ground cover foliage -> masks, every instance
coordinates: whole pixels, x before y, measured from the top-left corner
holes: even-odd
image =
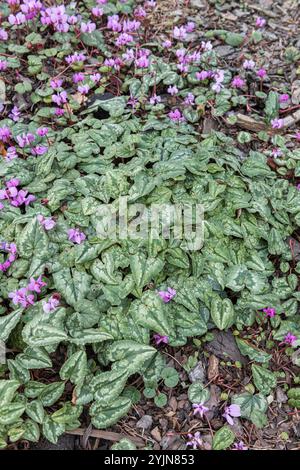
[[[268,425],[267,412],[278,377],[270,365],[274,348],[279,348],[299,367],[297,352],[300,337],[298,275],[300,268],[293,249],[300,220],[300,193],[297,185],[300,172],[300,150],[281,134],[285,124],[280,114],[290,97],[269,84],[266,71],[247,56],[238,71],[226,65],[209,41],[216,38],[233,48],[242,47],[246,35],[225,30],[209,30],[182,18],[162,32],[156,30],[157,18],[163,15],[164,2],[105,1],[58,4],[36,1],[10,1],[1,5],[0,79],[1,113],[0,130],[1,160],[0,221],[1,239],[0,338],[8,348],[6,363],[1,366],[0,395],[0,447],[21,441],[38,442],[42,436],[54,444],[66,432],[90,424],[97,429],[111,428],[145,398],[161,409],[169,403],[166,390],[182,388],[188,391],[188,399],[199,422],[205,419],[210,398],[209,387],[200,380],[183,383],[177,370],[162,351],[177,351],[192,343],[200,351],[214,330],[233,331],[241,355],[250,363],[252,386],[227,394],[217,411],[224,421],[213,433],[213,449],[246,447],[236,441],[232,418],[239,417],[260,429]],[[110,204],[117,212],[121,196],[127,198],[129,206],[140,202],[150,211],[152,204],[202,204],[204,209],[204,246],[199,250],[189,251],[185,241],[171,239],[112,239],[98,236],[99,205]],[[254,136],[261,145],[251,147],[253,133],[243,130],[231,132],[237,121],[236,112],[247,112],[266,126]],[[264,37],[264,18],[257,19],[250,28],[246,39],[256,46]],[[228,127],[202,133],[199,127],[207,113]],[[296,382],[288,387],[289,408],[299,408],[300,394]],[[188,446],[198,448],[203,444],[199,433],[189,434]],[[246,334],[251,327],[260,328],[260,344]],[[134,447],[129,441],[123,441],[114,448]],[[249,111],[249,86],[253,100]],[[296,129],[290,140],[298,142]],[[165,297],[170,287],[174,295]]]

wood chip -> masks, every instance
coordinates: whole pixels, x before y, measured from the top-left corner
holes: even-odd
[[[211,355],[209,358],[208,371],[208,379],[209,381],[215,379],[219,374],[219,370],[218,368],[219,364],[219,360],[215,355]]]

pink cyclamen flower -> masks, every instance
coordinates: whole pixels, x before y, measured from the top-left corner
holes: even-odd
[[[178,93],[178,89],[175,85],[173,86],[169,86],[167,90],[167,92],[173,96],[177,94]]]
[[[257,72],[257,76],[262,79],[265,77],[266,77],[267,73],[265,69],[264,68],[260,68]]]
[[[8,64],[6,60],[0,60],[0,71],[5,71],[7,68]]]
[[[203,443],[200,432],[196,432],[194,435],[189,433],[188,436],[189,440],[190,439],[186,444],[187,447],[190,446],[195,450],[203,444]]]
[[[14,122],[18,122],[20,118],[21,113],[18,107],[16,106],[14,106],[11,111],[9,115],[9,116]]]
[[[271,120],[271,125],[273,129],[278,129],[282,128],[284,124],[284,120],[282,119],[274,118],[276,119]]]
[[[297,131],[299,132],[295,132],[297,133],[293,136],[295,139],[300,141],[300,131]]]
[[[246,70],[253,70],[255,67],[255,62],[252,60],[245,60],[243,63],[243,68]]]
[[[92,33],[96,28],[96,24],[90,21],[89,21],[86,23],[82,22],[81,25],[81,32],[84,33]]]
[[[195,28],[195,23],[191,21],[189,22],[185,25],[186,32],[187,31],[189,33],[193,32]]]
[[[11,146],[7,148],[6,151],[7,152],[5,158],[9,161],[13,159],[18,157],[16,149],[14,146]]]
[[[256,20],[256,26],[259,28],[261,28],[265,26],[266,22],[266,20],[264,18],[260,17],[259,16]]]
[[[201,403],[197,404],[194,404],[192,405],[193,409],[193,415],[195,415],[199,414],[201,418],[202,419],[204,415],[209,409],[209,408],[205,406]]]
[[[170,40],[166,40],[162,43],[162,47],[166,49],[169,49],[172,45],[172,41]]]
[[[61,79],[53,79],[50,81],[50,85],[52,89],[57,89],[61,87],[63,83],[63,80]]]
[[[176,294],[176,290],[170,287],[168,287],[167,291],[159,291],[158,294],[160,296],[164,303],[167,303],[174,298]]]
[[[178,40],[183,40],[185,39],[187,35],[187,31],[185,27],[184,26],[178,27],[176,26],[173,31],[173,37]]]
[[[35,156],[39,155],[43,155],[44,154],[48,151],[48,147],[43,145],[37,145],[31,149],[31,154]]]
[[[86,235],[78,229],[73,229],[73,228],[68,230],[68,239],[74,243],[80,244],[86,239]]]
[[[55,311],[56,309],[59,305],[59,300],[53,296],[49,298],[47,302],[43,302],[43,310],[45,313],[49,313]]]
[[[32,145],[30,144],[35,140],[35,136],[31,133],[24,133],[21,135],[16,137],[16,139],[19,145],[19,147],[23,148],[28,145]]]
[[[78,86],[78,90],[81,94],[85,95],[88,94],[88,93],[90,89],[89,85],[85,84],[86,85],[80,85]]]
[[[284,103],[288,101],[289,101],[290,98],[288,94],[284,93],[286,94],[281,94],[279,97],[279,101],[280,103]]]
[[[92,82],[96,84],[97,83],[101,80],[101,74],[99,73],[95,73],[89,76],[91,77],[89,77],[92,81]]]
[[[159,334],[155,334],[154,333],[153,338],[155,341],[155,343],[157,346],[162,343],[167,344],[169,343],[169,338],[168,336],[164,336]]]
[[[2,126],[4,127],[0,127],[0,141],[1,139],[4,143],[8,142],[12,135],[11,130],[6,126]]]
[[[267,307],[262,310],[266,315],[266,317],[273,318],[276,314],[276,310],[273,308]]]
[[[65,91],[63,91],[52,95],[52,100],[56,105],[60,106],[65,103],[67,102],[67,92]]]
[[[78,72],[78,73],[73,74],[72,79],[74,84],[84,81],[85,76],[82,72]]]
[[[240,406],[235,404],[232,404],[232,405],[225,407],[224,413],[222,416],[225,418],[229,425],[233,425],[234,424],[233,417],[240,417],[241,415]]]
[[[93,6],[92,11],[93,16],[97,17],[97,18],[102,16],[104,13],[103,9],[99,7],[94,7]]]
[[[279,157],[283,154],[282,153],[281,149],[277,148],[274,148],[272,151],[272,156],[275,158]]]
[[[282,343],[279,344],[286,344],[292,346],[293,346],[293,342],[294,344],[296,340],[297,341],[298,338],[290,332],[286,334]]]
[[[232,81],[231,84],[233,88],[242,88],[245,84],[245,80],[244,80],[239,76],[235,76]]]
[[[26,287],[24,287],[17,290],[9,293],[8,296],[12,301],[14,305],[20,305],[24,308],[26,308],[34,304],[34,295],[32,294],[28,294],[28,291]]]
[[[6,41],[8,38],[8,34],[4,29],[0,28],[0,40]]]
[[[190,106],[194,104],[195,98],[195,96],[191,93],[187,93],[189,94],[185,97],[184,102],[186,105],[190,105]]]
[[[48,134],[49,130],[47,127],[41,127],[37,129],[36,133],[41,137],[46,136]]]
[[[52,217],[45,218],[43,215],[39,214],[37,217],[37,218],[39,222],[44,228],[46,231],[50,230],[55,227],[56,223]]]
[[[150,104],[154,105],[160,103],[161,101],[161,97],[155,94],[153,94],[149,101],[150,103]]]
[[[184,116],[181,113],[179,109],[175,109],[174,111],[170,111],[168,114],[168,117],[174,122],[184,122],[185,120]]]
[[[247,448],[244,443],[242,442],[244,441],[239,441],[238,443],[234,443],[233,451],[234,450],[240,450],[244,451],[248,450],[248,446]]]
[[[34,292],[39,293],[41,292],[41,288],[47,285],[43,280],[42,282],[42,278],[40,275],[36,280],[32,277],[31,276],[30,281],[27,287],[28,290]]]

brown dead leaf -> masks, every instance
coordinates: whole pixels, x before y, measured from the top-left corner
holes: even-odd
[[[208,379],[211,380],[215,379],[219,374],[219,370],[218,368],[219,364],[219,360],[216,356],[212,355],[209,357],[208,372]]]

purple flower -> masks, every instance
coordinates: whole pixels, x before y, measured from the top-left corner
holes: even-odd
[[[108,16],[107,28],[110,29],[115,32],[119,32],[122,30],[122,26],[119,21],[119,15],[115,14],[117,15]]]
[[[73,228],[68,230],[68,239],[74,243],[80,244],[86,239],[86,235],[82,232],[79,231],[79,229],[73,229]]]
[[[15,158],[17,158],[18,154],[17,156],[16,148],[13,146],[11,146],[6,149],[7,154],[6,152],[6,160],[10,161],[11,160]]]
[[[284,120],[283,119],[279,119],[278,118],[271,120],[271,125],[273,129],[278,129],[282,128],[284,124]]]
[[[39,214],[37,217],[37,218],[39,222],[44,228],[46,231],[50,230],[55,227],[56,223],[52,217],[45,218],[43,215]]]
[[[284,103],[288,101],[289,101],[290,98],[288,94],[281,94],[279,97],[279,101],[280,103]]]
[[[187,32],[185,27],[184,26],[178,27],[176,25],[173,31],[173,37],[178,40],[184,40],[186,38]]]
[[[42,292],[41,291],[41,288],[47,285],[42,279],[41,276],[39,276],[36,281],[33,277],[29,279],[31,280],[30,281],[27,287],[28,290],[31,291],[38,293]]]
[[[63,91],[52,95],[52,101],[59,106],[67,102],[67,92],[65,91]]]
[[[7,68],[8,64],[6,60],[0,60],[0,71],[5,71]]]
[[[198,404],[193,404],[192,406],[194,410],[193,413],[193,415],[195,415],[199,414],[202,420],[204,414],[209,410],[209,408],[205,406],[201,403]]]
[[[233,404],[225,408],[224,413],[222,416],[225,418],[229,425],[233,425],[234,424],[233,417],[240,417],[241,415],[240,406],[235,404]]]
[[[20,12],[15,15],[11,14],[8,17],[8,22],[12,25],[20,25],[25,23],[26,22],[26,18],[24,14]]]
[[[5,144],[11,138],[12,134],[10,130],[7,126],[3,126],[5,127],[0,127],[0,140],[2,140]]]
[[[96,28],[96,24],[90,21],[89,21],[86,23],[82,22],[81,25],[81,32],[84,33],[92,33]]]
[[[257,72],[257,76],[262,79],[267,75],[267,73],[265,69],[264,68],[260,68]]]
[[[116,40],[115,43],[117,47],[121,47],[126,45],[134,41],[134,40],[133,36],[127,33],[121,33]]]
[[[48,134],[49,130],[47,127],[41,127],[37,129],[36,133],[41,137],[46,136]]]
[[[16,106],[14,106],[11,111],[9,115],[9,116],[14,122],[18,122],[20,118],[21,113],[20,112],[19,108]]]
[[[266,20],[264,18],[260,17],[259,16],[256,20],[256,26],[259,28],[261,28],[265,26],[266,22]]]
[[[208,51],[212,50],[213,47],[211,41],[206,41],[208,42],[202,41],[201,43],[201,47],[204,51]]]
[[[97,17],[101,17],[103,14],[104,13],[102,8],[97,7],[93,7],[92,10],[92,12],[93,16]]]
[[[276,314],[276,310],[273,308],[267,307],[262,310],[266,315],[266,317],[273,318]]]
[[[188,436],[189,440],[190,439],[186,444],[187,447],[190,446],[195,450],[202,445],[203,442],[201,436],[200,432],[196,432],[194,435],[189,433]]]
[[[154,333],[153,338],[155,341],[155,343],[157,346],[162,343],[167,344],[169,343],[169,337],[167,336],[163,336],[159,334],[155,334]]]
[[[276,158],[282,155],[282,153],[281,149],[277,148],[274,148],[272,151],[272,155],[275,159]]]
[[[196,72],[195,77],[196,75],[196,79],[202,81],[208,79],[206,78],[210,78],[211,74],[209,71],[202,71],[200,72]]]
[[[63,80],[61,79],[53,79],[50,81],[50,85],[52,89],[57,89],[61,87],[63,83]]]
[[[177,89],[176,85],[172,85],[174,86],[170,86],[167,88],[167,92],[173,96],[177,94],[178,92],[178,87]]]
[[[38,145],[34,147],[31,150],[32,155],[37,156],[37,155],[41,155],[45,154],[48,150],[48,146]]]
[[[95,73],[89,76],[91,77],[89,77],[95,84],[99,82],[101,79],[101,74],[99,73]]]
[[[169,49],[172,45],[172,41],[170,40],[166,40],[162,43],[162,47],[166,49]]]
[[[170,287],[168,287],[167,291],[158,291],[158,295],[160,296],[164,303],[168,303],[169,301],[173,299],[176,294],[176,290]]]
[[[43,310],[45,313],[49,313],[55,311],[56,309],[59,305],[59,300],[53,296],[48,299],[48,302],[43,302]]]
[[[81,94],[85,95],[88,94],[88,93],[90,89],[89,85],[85,84],[86,85],[80,85],[78,86],[78,90]]]
[[[8,34],[4,29],[0,28],[0,40],[6,41],[8,38]]]
[[[293,343],[298,340],[297,336],[294,335],[290,332],[286,334],[284,338],[283,343],[287,344],[288,345],[293,346]]]
[[[34,295],[32,294],[28,294],[28,291],[26,287],[20,289],[10,293],[9,292],[8,297],[13,300],[12,301],[14,305],[19,305],[19,304],[24,308],[26,308],[34,304]]]
[[[174,122],[184,122],[185,120],[184,116],[181,113],[179,109],[175,109],[174,111],[170,111],[168,114],[168,117]]]
[[[241,88],[245,85],[245,81],[239,76],[235,76],[232,81],[231,84],[232,87],[235,88]]]
[[[248,450],[248,447],[245,446],[243,442],[244,441],[239,441],[238,443],[234,443],[234,447],[233,450],[241,450],[243,451]]]
[[[83,62],[87,59],[86,58],[85,54],[77,52],[75,52],[75,53],[66,57],[66,62],[70,65],[76,63]]]
[[[72,78],[73,82],[73,83],[77,84],[76,83],[84,81],[85,76],[84,75],[82,72],[77,72],[79,73],[74,73]]]
[[[30,144],[35,140],[35,136],[31,133],[24,133],[21,135],[16,137],[16,139],[19,145],[19,147],[23,148],[28,145],[32,145]]]
[[[187,93],[189,94],[185,97],[184,102],[187,105],[193,105],[195,100],[195,96],[191,93]]]
[[[246,70],[253,70],[255,67],[255,62],[252,60],[245,60],[243,63],[243,68]]]
[[[300,141],[300,132],[298,131],[299,132],[295,132],[297,133],[293,136],[295,139]]]
[[[154,105],[161,102],[161,97],[159,96],[154,93],[150,99],[150,101],[149,99],[150,104]]]
[[[195,23],[191,21],[189,22],[185,25],[186,32],[187,31],[189,33],[193,32],[195,28]]]

